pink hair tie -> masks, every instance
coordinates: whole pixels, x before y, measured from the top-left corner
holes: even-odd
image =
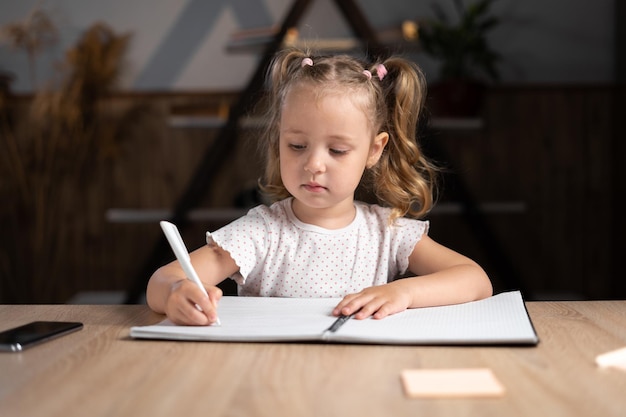
[[[308,66],[313,66],[313,62],[311,58],[307,57],[303,59],[301,63],[301,67]]]
[[[376,67],[376,72],[379,79],[380,80],[382,81],[384,77],[388,74],[388,72],[386,68],[383,64],[378,64]]]
[[[371,72],[368,70],[364,70],[363,73],[368,79],[369,80],[371,80],[372,76]]]

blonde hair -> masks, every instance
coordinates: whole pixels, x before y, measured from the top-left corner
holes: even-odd
[[[384,132],[389,133],[389,140],[378,163],[366,171],[362,186],[370,189],[379,204],[393,208],[390,221],[403,216],[421,218],[432,208],[434,201],[435,182],[437,167],[424,156],[416,140],[418,118],[423,107],[426,91],[425,78],[417,65],[401,57],[394,57],[368,65],[356,58],[348,55],[312,56],[300,50],[289,48],[278,53],[268,68],[266,114],[268,122],[261,145],[265,148],[266,164],[264,176],[260,182],[261,189],[274,201],[291,196],[282,183],[279,158],[279,133],[282,103],[286,95],[294,85],[313,85],[323,94],[327,89],[347,89],[349,93],[360,93],[365,98],[363,108],[371,123],[375,133]]]

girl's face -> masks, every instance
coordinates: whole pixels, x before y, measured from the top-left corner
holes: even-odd
[[[371,167],[377,162],[388,140],[388,136],[385,132],[374,136],[370,122],[363,111],[346,92],[329,91],[318,95],[312,86],[295,86],[288,92],[283,103],[280,125],[279,145],[281,178],[286,188],[294,197],[293,210],[301,221],[332,228],[344,227],[354,216],[353,200],[355,191],[366,167]],[[327,219],[342,219],[338,224]]]

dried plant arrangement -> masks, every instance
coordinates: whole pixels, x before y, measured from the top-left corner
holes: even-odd
[[[94,194],[92,186],[104,161],[115,156],[128,132],[128,123],[137,123],[128,117],[130,111],[137,117],[137,109],[125,109],[112,105],[108,97],[117,88],[123,68],[123,61],[131,38],[129,34],[118,35],[105,23],[96,23],[86,30],[75,46],[67,51],[60,67],[60,77],[56,85],[37,91],[26,109],[18,110],[0,109],[0,197],[3,202],[0,208],[0,225],[3,231],[0,241],[0,292],[4,293],[2,302],[58,302],[54,297],[56,279],[77,272],[68,270],[68,260],[73,256],[72,250],[83,244],[85,231],[76,231],[76,217],[84,215]],[[37,39],[39,26],[18,26],[8,28],[19,39]],[[31,53],[35,53],[41,45],[25,41],[21,46]],[[53,28],[47,19],[39,14],[38,21],[46,23],[45,27]],[[45,296],[34,296],[34,289]]]
[[[10,23],[0,29],[0,40],[7,44],[12,48],[16,50],[23,50],[27,55],[29,63],[30,77],[31,84],[34,89],[37,85],[36,68],[35,62],[37,55],[42,51],[58,42],[58,30],[52,19],[47,12],[38,6],[22,20]]]

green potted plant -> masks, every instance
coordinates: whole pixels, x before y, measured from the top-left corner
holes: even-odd
[[[454,21],[444,12],[439,3],[432,4],[436,19],[422,22],[418,28],[419,41],[424,52],[440,62],[439,80],[431,85],[430,103],[432,112],[439,116],[474,116],[480,112],[484,87],[490,82],[499,81],[499,74],[496,64],[500,57],[489,44],[486,37],[488,32],[499,24],[499,19],[489,14],[490,7],[494,0],[480,0],[465,7],[462,0],[452,0],[458,17]]]

